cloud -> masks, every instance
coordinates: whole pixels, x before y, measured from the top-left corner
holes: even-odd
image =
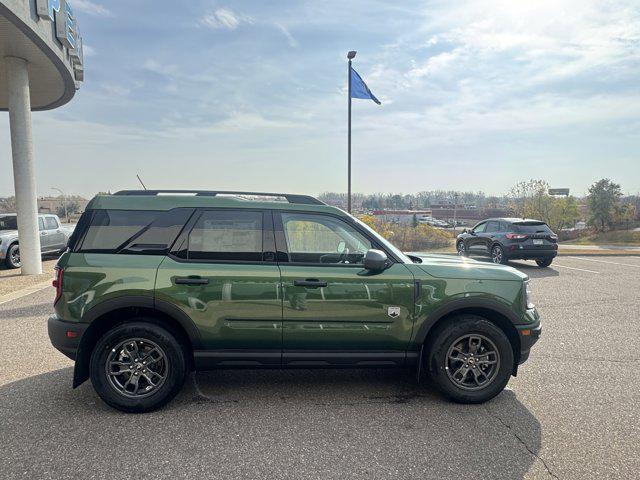
[[[212,29],[221,29],[234,30],[243,23],[248,24],[254,23],[251,18],[239,15],[228,9],[222,8],[216,10],[212,13],[208,14],[201,18],[200,24]]]
[[[290,46],[294,48],[298,47],[298,43],[297,41],[285,26],[279,23],[275,23],[275,27],[279,30],[280,30],[287,40],[287,41],[289,45]]]
[[[113,17],[113,13],[108,9],[89,0],[71,0],[71,5],[75,10],[83,12],[94,16],[109,17]]]

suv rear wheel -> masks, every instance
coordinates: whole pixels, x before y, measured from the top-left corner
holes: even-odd
[[[553,260],[553,258],[546,258],[542,259],[536,260],[537,265],[542,268],[544,268],[550,266]]]
[[[499,245],[494,245],[491,250],[491,259],[493,263],[500,264],[507,264],[508,260],[504,252],[504,249]]]
[[[430,379],[445,396],[458,403],[482,403],[494,397],[502,391],[508,382],[513,370],[514,358],[512,347],[504,332],[494,324],[482,317],[474,315],[462,315],[453,318],[438,331],[428,346],[427,367]]]
[[[181,389],[185,379],[187,367],[183,348],[168,330],[139,318],[129,323],[122,324],[107,332],[97,343],[92,353],[90,363],[90,375],[92,383],[97,393],[107,404],[122,411],[135,413],[151,411],[161,407],[170,401]]]

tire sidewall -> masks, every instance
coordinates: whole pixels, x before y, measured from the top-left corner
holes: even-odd
[[[540,260],[536,260],[537,265],[542,268],[546,268],[546,267],[550,266],[553,260],[552,258],[547,258]]]
[[[5,262],[7,267],[11,269],[16,269],[21,267],[21,261],[17,263],[17,264],[12,261],[11,257],[13,252],[17,249],[19,250],[19,244],[14,244],[10,246],[7,250]]]
[[[135,321],[121,324],[104,334],[97,343],[92,353],[90,361],[90,377],[95,390],[98,394],[108,405],[125,412],[138,413],[150,411],[160,408],[171,400],[181,390],[186,374],[186,364],[184,350],[173,335],[165,329],[152,323],[144,322],[143,318]],[[128,398],[118,393],[109,383],[105,370],[105,366],[110,350],[129,338],[140,338],[147,339],[157,344],[164,350],[169,366],[166,380],[160,388],[150,396],[141,398]]]
[[[459,403],[482,403],[494,397],[502,391],[507,384],[513,371],[514,361],[513,349],[507,337],[501,329],[489,321],[481,317],[473,315],[465,315],[453,318],[442,328],[437,333],[430,347],[430,351],[427,357],[429,375],[432,381],[441,392],[450,399]],[[446,370],[447,364],[446,360],[448,349],[455,340],[462,336],[472,333],[476,333],[488,337],[496,346],[500,355],[500,366],[495,378],[488,386],[481,390],[473,391],[465,390],[456,386],[450,379]]]
[[[505,253],[505,249],[499,244],[494,244],[491,248],[490,257],[491,255],[491,261],[496,264],[500,264],[504,265],[508,263],[508,260]],[[502,253],[501,260],[500,262],[494,262],[493,259],[493,253],[495,249],[499,249]]]
[[[466,245],[463,240],[461,240],[457,243],[456,248],[456,250],[458,254],[459,255],[465,257],[468,255]],[[462,249],[459,248],[462,247]]]

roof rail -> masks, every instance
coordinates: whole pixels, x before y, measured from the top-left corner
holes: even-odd
[[[228,191],[191,190],[190,190],[122,190],[112,194],[120,196],[156,196],[162,194],[192,194],[195,196],[203,196],[214,197],[218,195],[246,195],[253,196],[276,197],[285,198],[289,203],[296,204],[306,204],[325,205],[325,203],[312,196],[295,194],[272,193],[262,192]]]

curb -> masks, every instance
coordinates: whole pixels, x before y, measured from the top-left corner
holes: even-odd
[[[51,286],[51,280],[47,280],[49,281],[39,283],[29,287],[10,293],[6,295],[0,296],[0,305],[26,296],[44,289]]]

